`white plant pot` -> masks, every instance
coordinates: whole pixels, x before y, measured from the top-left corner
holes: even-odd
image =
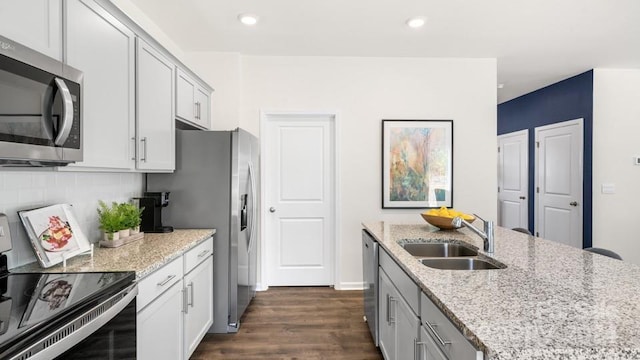
[[[110,241],[119,240],[120,236],[119,232],[109,233],[105,233],[107,232],[103,233],[103,239],[106,241]]]
[[[130,235],[134,235],[139,233],[140,231],[140,227],[138,226],[136,227],[128,229],[130,230]]]
[[[125,238],[130,236],[130,230],[128,229],[122,229],[124,230],[119,230],[119,237],[121,238]]]

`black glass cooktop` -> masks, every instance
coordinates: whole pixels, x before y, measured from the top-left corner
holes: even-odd
[[[133,282],[136,275],[132,272],[111,272],[107,273],[11,273],[0,276],[0,354],[26,337],[36,336],[51,326],[55,326],[77,314],[101,299],[116,293]]]

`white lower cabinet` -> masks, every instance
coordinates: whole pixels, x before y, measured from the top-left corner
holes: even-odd
[[[202,263],[184,277],[184,286],[186,290],[186,296],[187,302],[185,307],[184,322],[184,347],[185,354],[184,359],[188,359],[195,350],[213,323],[213,262],[210,255],[209,260]]]
[[[393,284],[385,272],[382,269],[379,273],[379,278],[380,290],[382,295],[381,300],[379,317],[380,319],[380,337],[379,341],[381,350],[385,359],[389,360],[396,359],[400,360],[403,359],[415,360],[417,353],[417,345],[419,334],[420,320]]]
[[[447,360],[447,358],[438,348],[434,340],[425,327],[421,327],[420,332],[420,340],[417,344],[418,346],[416,350],[418,354],[417,358],[421,360]]]
[[[389,255],[385,250],[381,249],[379,253],[379,288],[378,292],[379,310],[379,344],[381,352],[386,360],[413,360],[417,359],[428,360],[483,360],[483,354],[475,348],[439,309],[420,289],[414,281]]]
[[[379,346],[384,358],[388,360],[395,359],[396,349],[396,341],[395,326],[392,311],[393,310],[392,303],[396,300],[394,296],[396,292],[393,285],[384,271],[379,271],[379,312],[378,316],[379,320]]]
[[[137,360],[180,360],[189,358],[213,323],[213,239],[209,238],[169,263],[139,281],[138,285],[139,293],[137,299]]]
[[[423,292],[421,295],[421,322],[423,326],[421,341],[426,342],[421,348],[426,349],[429,353],[434,355],[439,353],[441,357],[434,357],[434,359],[456,359],[482,360],[483,356],[482,352],[478,351],[428,297]],[[428,338],[423,335],[428,335]]]
[[[137,359],[181,359],[183,355],[183,342],[179,340],[183,332],[183,315],[182,311],[183,297],[183,291],[182,280],[174,285],[145,308],[137,313]]]

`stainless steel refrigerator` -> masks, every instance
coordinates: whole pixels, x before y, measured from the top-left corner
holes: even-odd
[[[257,138],[241,128],[233,131],[210,131],[176,130],[176,171],[171,174],[147,174],[147,191],[170,191],[170,203],[163,211],[163,222],[176,228],[215,228],[214,249],[214,323],[209,332],[217,333],[238,332],[240,319],[255,294],[256,283],[257,251],[259,229],[258,206],[259,146]]]

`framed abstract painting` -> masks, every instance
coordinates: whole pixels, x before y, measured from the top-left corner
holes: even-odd
[[[453,120],[382,120],[382,208],[424,208],[453,207]]]

